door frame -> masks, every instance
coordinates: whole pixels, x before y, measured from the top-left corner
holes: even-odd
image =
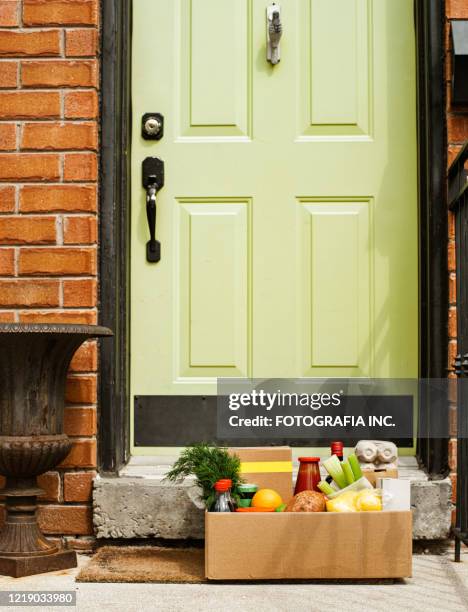
[[[132,0],[102,0],[101,5],[102,30],[101,41],[101,113],[99,261],[99,323],[114,330],[114,337],[100,346],[98,426],[99,469],[101,473],[115,474],[130,458],[130,408],[129,385],[130,341],[129,334],[130,302],[129,250],[130,246],[130,189]],[[448,276],[447,269],[448,215],[446,189],[446,166],[447,150],[445,102],[445,0],[415,0],[415,17],[418,81],[419,222],[420,377],[446,378],[447,374],[448,332]],[[433,415],[429,409],[420,415],[419,429],[424,435],[418,440],[417,455],[432,477],[439,478],[448,474],[448,440],[430,439],[430,431],[445,414]]]

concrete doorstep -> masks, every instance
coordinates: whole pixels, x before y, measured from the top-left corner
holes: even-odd
[[[154,458],[139,457],[133,459],[117,478],[105,478],[97,477],[94,484],[93,503],[93,519],[97,538],[127,538],[200,539],[204,537],[204,508],[199,498],[199,491],[190,477],[180,484],[169,483],[164,478],[170,463],[156,463]],[[399,477],[411,480],[411,500],[413,512],[413,539],[418,540],[438,540],[447,538],[450,534],[452,509],[450,480],[429,481],[424,472],[418,469],[415,458],[401,458],[399,468]]]

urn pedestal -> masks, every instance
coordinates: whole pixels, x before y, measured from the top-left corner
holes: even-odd
[[[37,522],[37,497],[45,492],[37,486],[36,477],[59,465],[68,454],[72,445],[63,430],[66,379],[69,365],[74,354],[81,344],[91,338],[109,336],[113,334],[108,328],[82,325],[0,324],[0,475],[6,476],[6,488],[0,491],[0,495],[5,496],[5,522],[0,535],[0,574],[17,577],[68,568],[76,566],[76,553],[72,550],[61,549],[47,539],[41,532]]]

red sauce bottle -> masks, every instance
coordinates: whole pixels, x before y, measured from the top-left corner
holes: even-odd
[[[340,461],[343,461],[344,457],[343,455],[344,451],[344,447],[343,442],[339,441],[335,441],[331,443],[331,456],[336,455]],[[326,482],[331,483],[333,480],[331,476],[327,476],[326,478]]]
[[[320,491],[317,486],[321,479],[319,465],[320,461],[320,457],[298,457],[300,464],[294,492],[295,495],[305,490]]]

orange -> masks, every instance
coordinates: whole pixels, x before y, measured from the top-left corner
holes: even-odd
[[[275,491],[271,489],[259,489],[255,494],[252,499],[251,504],[252,507],[262,508],[266,508],[275,509],[283,503],[281,496]]]

